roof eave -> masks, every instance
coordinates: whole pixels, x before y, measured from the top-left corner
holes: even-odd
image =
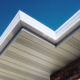
[[[0,41],[0,51],[1,51],[5,48],[6,44],[7,46],[10,40],[11,42],[11,40],[17,32],[19,32],[20,29],[23,28],[27,29],[41,37],[49,42],[49,41],[54,44],[55,44],[61,41],[62,40],[68,35],[79,27],[80,23],[80,10],[74,15],[66,22],[58,29],[55,31],[52,30],[43,24],[38,21],[34,19],[28,15],[19,10],[18,12],[12,21],[2,35],[1,34]]]

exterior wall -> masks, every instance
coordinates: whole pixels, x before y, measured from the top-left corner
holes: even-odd
[[[50,80],[79,80],[80,78],[80,58],[78,59],[67,66],[60,70],[51,75]]]

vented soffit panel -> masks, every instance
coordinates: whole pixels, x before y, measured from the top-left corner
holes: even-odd
[[[25,28],[23,29],[27,30],[41,38],[50,43],[54,45],[52,46],[55,46],[62,42],[63,40],[64,42],[64,39],[74,32],[78,30],[80,27],[80,10],[78,11],[67,21],[55,31],[54,31],[48,27],[38,21],[34,19],[30,16],[19,10],[18,12],[9,25],[2,35],[1,34],[0,41],[0,53],[2,53],[9,44],[10,42],[11,44],[11,42],[21,30],[21,29]]]

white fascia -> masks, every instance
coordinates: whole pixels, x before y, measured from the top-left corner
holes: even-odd
[[[55,31],[54,31],[45,25],[34,19],[30,16],[19,10],[17,14],[16,15],[7,28],[1,36],[0,39],[0,50],[3,50],[1,49],[5,47],[5,46],[15,34],[19,29],[23,26],[35,33],[39,35],[49,41],[53,43],[57,43],[70,33],[77,28],[80,24],[80,10],[76,12],[73,16],[60,27]]]

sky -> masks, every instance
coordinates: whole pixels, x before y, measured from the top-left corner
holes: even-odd
[[[66,21],[75,13],[80,9],[80,0],[0,0],[0,37],[1,35],[9,24],[18,11],[18,10],[22,10],[24,12],[37,20],[46,25],[50,28],[54,30],[58,29],[62,24]]]

